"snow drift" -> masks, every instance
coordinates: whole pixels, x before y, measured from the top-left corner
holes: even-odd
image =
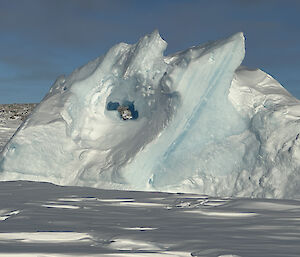
[[[260,70],[250,70],[240,66],[244,56],[244,38],[241,32],[226,39],[191,48],[169,56],[162,55],[167,45],[156,30],[133,45],[121,43],[113,47],[104,55],[76,70],[67,77],[59,77],[46,96],[20,128],[2,151],[0,159],[0,180],[29,180],[46,181],[62,185],[75,185],[105,188],[194,192],[220,196],[240,196],[290,198],[297,197],[300,193],[300,102],[289,94],[281,85],[270,76]],[[119,109],[120,106],[130,113],[127,119],[122,119]]]

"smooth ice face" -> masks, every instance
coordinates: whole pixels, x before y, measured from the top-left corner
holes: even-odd
[[[286,103],[277,95],[285,94],[287,102],[294,104],[292,120],[298,112],[299,102],[293,98],[277,83],[272,79],[266,83],[269,87],[260,88],[266,74],[239,68],[236,72],[244,57],[244,36],[240,33],[226,39],[191,48],[185,51],[165,57],[163,53],[167,45],[155,31],[132,46],[122,43],[113,47],[103,56],[76,70],[68,77],[59,77],[47,95],[6,146],[0,157],[0,180],[23,179],[45,181],[63,185],[78,185],[107,188],[193,192],[220,195],[291,197],[298,193],[296,176],[299,172],[299,144],[293,131],[299,129],[299,125],[287,118],[285,122],[292,124],[286,140],[278,143],[277,150],[289,141],[294,156],[279,155],[286,159],[282,162],[275,162],[276,154],[270,159],[273,149],[268,136],[276,127],[276,122],[274,108]],[[286,179],[283,185],[275,181],[283,177],[287,173],[294,178],[295,184],[289,184],[290,180]],[[286,193],[286,184],[292,189]],[[287,170],[292,162],[294,169]],[[262,105],[273,107],[257,108]],[[276,99],[272,98],[276,90]],[[248,81],[251,76],[256,78]]]
[[[139,152],[132,162],[124,167],[125,177],[136,185],[139,189],[143,189],[147,183],[155,189],[168,190],[173,187],[177,190],[182,187],[182,183],[185,179],[189,179],[199,172],[199,168],[206,160],[202,154],[209,144],[217,141],[221,141],[226,137],[245,129],[245,125],[235,110],[224,95],[228,95],[228,91],[232,80],[235,69],[239,66],[244,56],[244,39],[242,34],[237,34],[228,39],[203,46],[195,47],[181,53],[165,58],[168,68],[162,82],[168,82],[172,91],[178,95],[179,101],[175,116],[161,132],[158,138],[146,146],[144,151]],[[224,165],[226,157],[213,167],[204,167],[202,172],[214,174],[218,176],[231,172],[231,165]],[[137,176],[136,171],[142,170],[143,176]]]

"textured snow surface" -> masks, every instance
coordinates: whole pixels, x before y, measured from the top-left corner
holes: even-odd
[[[208,257],[274,257],[278,256],[298,257],[300,250],[300,200],[248,199],[238,199],[209,197],[205,195],[185,194],[175,194],[155,192],[143,192],[108,190],[79,187],[62,187],[47,183],[18,181],[16,182],[0,182],[0,257],[43,256],[86,256],[143,257],[168,256],[179,257],[191,256]]]
[[[250,70],[240,66],[244,56],[244,36],[239,33],[229,38],[188,49],[170,56],[162,55],[167,45],[156,31],[144,37],[137,44],[131,45],[122,43],[113,47],[103,56],[76,70],[68,77],[59,77],[48,94],[5,147],[0,157],[0,180],[29,180],[46,181],[62,185],[75,185],[105,188],[204,193],[215,196],[241,196],[283,198],[295,198],[300,196],[300,102],[289,94],[279,83],[261,70]],[[132,115],[132,119],[123,120],[118,110],[119,106],[127,108]]]

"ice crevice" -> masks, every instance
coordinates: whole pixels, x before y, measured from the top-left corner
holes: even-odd
[[[240,196],[286,198],[298,197],[300,193],[300,138],[300,109],[299,100],[290,95],[274,78],[259,69],[249,69],[241,65],[245,54],[244,37],[242,33],[238,33],[228,38],[198,46],[167,56],[163,54],[168,44],[160,37],[157,30],[132,45],[123,43],[115,45],[104,55],[75,70],[71,75],[58,78],[48,93],[7,144],[0,155],[0,180],[28,180],[45,181],[63,185],[88,186],[102,188],[169,191],[174,192],[189,192],[220,196]]]

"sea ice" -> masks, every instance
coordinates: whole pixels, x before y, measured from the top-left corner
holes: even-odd
[[[96,257],[156,257],[189,257],[193,256],[204,257],[272,257],[277,256],[299,257],[300,247],[299,241],[300,235],[300,200],[232,198],[218,198],[194,194],[132,191],[107,190],[84,187],[64,187],[42,182],[16,181],[12,182],[0,182],[0,257],[30,257],[34,256],[53,257],[69,257],[73,256]],[[77,208],[44,207],[49,204],[59,206],[71,204]],[[123,205],[127,200],[131,205]]]
[[[104,55],[76,70],[67,77],[59,77],[46,96],[5,147],[0,156],[0,180],[28,180],[47,181],[62,185],[74,185],[120,189],[153,190],[202,193],[219,196],[238,196],[292,198],[300,195],[300,106],[300,102],[292,96],[273,78],[260,70],[250,70],[240,65],[244,57],[244,38],[241,32],[228,38],[194,47],[170,56],[162,55],[168,44],[155,32],[142,38],[134,45],[121,43],[113,47]]]

